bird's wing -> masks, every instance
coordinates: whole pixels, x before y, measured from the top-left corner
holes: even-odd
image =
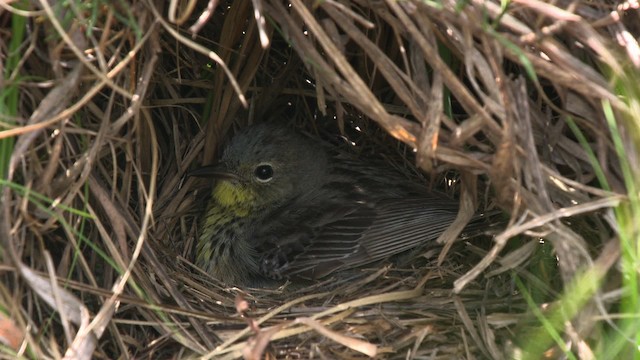
[[[449,199],[437,198],[386,199],[374,204],[359,202],[346,206],[316,210],[307,217],[297,218],[296,231],[278,231],[288,236],[274,238],[268,242],[270,248],[265,248],[261,262],[263,271],[268,277],[299,277],[315,279],[323,277],[336,270],[361,266],[373,262],[378,261],[436,239],[453,221],[457,213],[457,203]]]

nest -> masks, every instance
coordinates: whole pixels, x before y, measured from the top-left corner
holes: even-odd
[[[18,2],[1,5],[0,16],[3,60],[2,107],[2,182],[0,332],[5,357],[56,358],[204,357],[213,358],[417,358],[608,357],[630,355],[636,350],[637,312],[638,220],[638,68],[640,60],[637,4],[604,2],[469,1],[354,1],[255,1],[74,3]],[[233,289],[200,272],[191,262],[208,191],[207,184],[183,177],[189,168],[213,162],[228,136],[248,123],[279,120],[324,140],[349,139],[348,152],[381,157],[391,166],[430,186],[446,189],[460,199],[461,211],[451,230],[459,230],[475,211],[502,211],[504,221],[489,234],[471,239],[444,239],[443,249],[356,271],[308,286],[267,289]]]

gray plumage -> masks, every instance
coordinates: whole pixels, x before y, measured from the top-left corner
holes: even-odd
[[[247,128],[233,138],[225,150],[218,165],[195,170],[192,175],[217,177],[197,248],[196,264],[212,275],[231,285],[255,285],[267,280],[290,278],[318,279],[333,272],[368,264],[434,241],[455,219],[458,209],[457,202],[441,194],[425,191],[423,187],[384,166],[356,159],[342,152],[330,149],[283,127],[265,123]]]

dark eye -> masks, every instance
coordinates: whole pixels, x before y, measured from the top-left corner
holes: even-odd
[[[261,182],[268,182],[272,180],[273,176],[273,169],[271,165],[269,164],[261,164],[256,167],[256,168],[254,173],[257,180]]]

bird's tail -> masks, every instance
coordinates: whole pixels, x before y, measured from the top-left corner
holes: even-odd
[[[465,239],[475,237],[481,235],[492,235],[502,230],[507,221],[504,216],[503,212],[499,210],[491,210],[477,215],[466,225],[459,238]]]

